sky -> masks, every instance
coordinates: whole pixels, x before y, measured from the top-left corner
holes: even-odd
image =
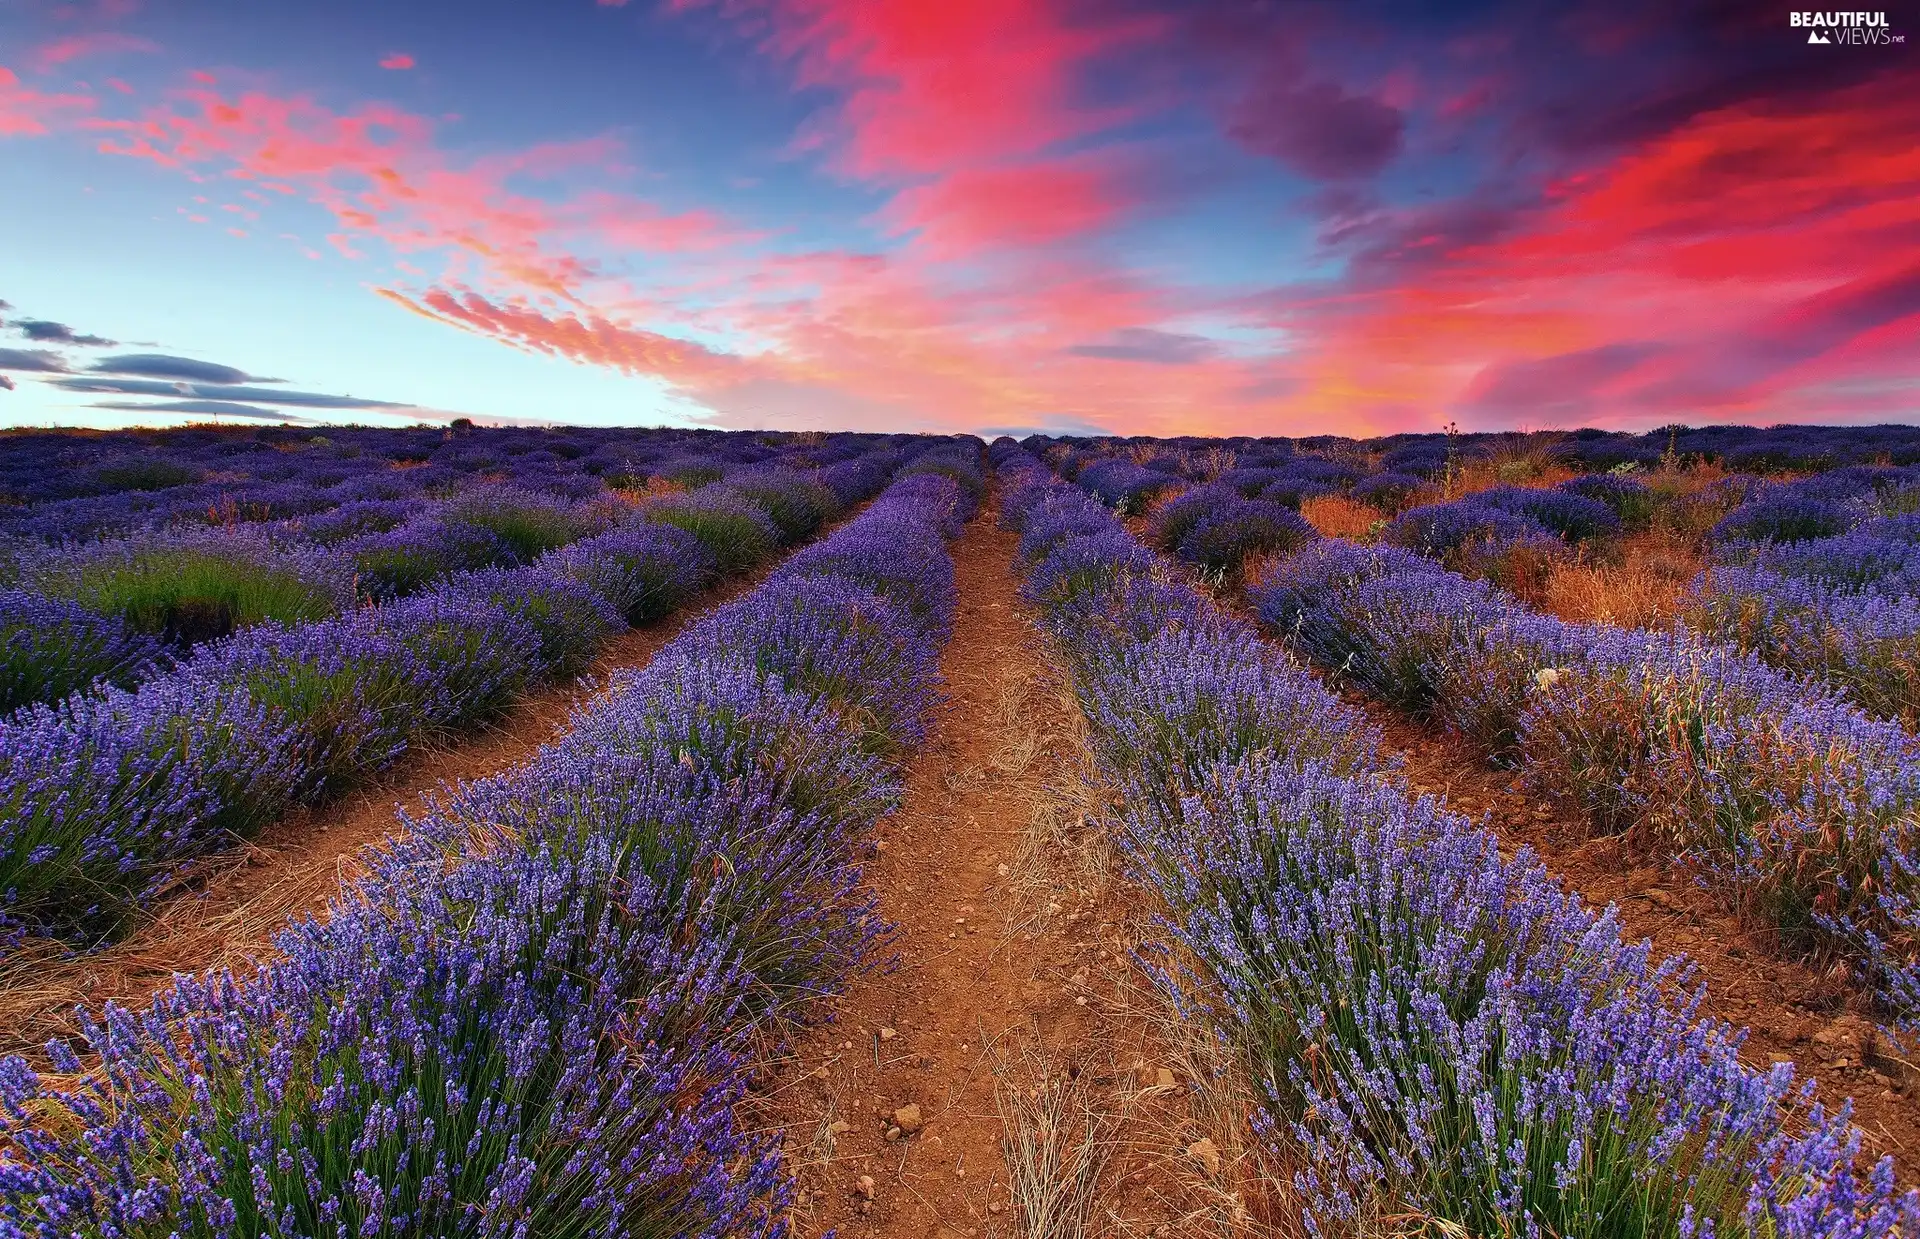
[[[1536,4],[1260,0],[0,0],[0,425],[167,425],[207,419],[402,424],[418,420],[1001,433],[1370,435],[1440,429],[1920,421],[1920,52],[1920,2],[1845,25],[1771,4],[1711,0],[1564,0]]]

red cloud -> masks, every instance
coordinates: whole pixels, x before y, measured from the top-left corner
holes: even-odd
[[[382,58],[378,63],[381,68],[391,70],[406,70],[414,68],[416,64],[415,58],[409,54],[398,52],[393,52]]]
[[[767,47],[798,62],[802,84],[843,89],[844,168],[860,178],[939,174],[957,167],[1031,156],[1060,142],[1109,127],[1126,113],[1082,106],[1080,78],[1091,61],[1105,53],[1143,42],[1162,27],[1156,19],[1076,23],[1061,0],[977,0],[959,5],[902,0],[674,0],[676,9],[718,6],[733,16],[771,27]]]
[[[1911,376],[1920,364],[1920,277],[1910,260],[1920,242],[1920,153],[1906,137],[1920,127],[1920,100],[1888,80],[1840,91],[1794,108],[1750,103],[1711,112],[1554,188],[1546,205],[1463,240],[1384,252],[1367,285],[1324,301],[1291,304],[1281,321],[1296,332],[1307,375],[1306,406],[1332,420],[1355,408],[1422,409],[1427,422],[1450,411],[1515,419],[1649,423],[1690,416],[1763,420],[1856,417],[1876,410],[1822,384],[1849,375]]]

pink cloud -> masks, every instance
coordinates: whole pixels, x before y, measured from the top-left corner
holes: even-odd
[[[29,55],[29,62],[37,72],[44,73],[74,61],[108,55],[134,53],[154,53],[160,50],[158,45],[147,39],[111,31],[101,31],[58,38],[37,48]]]
[[[674,0],[676,10],[717,7],[752,30],[766,30],[765,47],[798,65],[800,85],[832,87],[844,92],[838,120],[839,165],[861,179],[939,175],[953,169],[1034,156],[1061,142],[1100,131],[1134,115],[1131,109],[1088,107],[1083,100],[1082,76],[1098,57],[1146,42],[1165,26],[1152,18],[1077,22],[1061,0],[979,0],[965,4],[877,3],[870,0]]]
[[[15,72],[0,65],[0,137],[44,135],[49,132],[49,125],[92,109],[97,101],[91,95],[75,93],[49,94],[24,86]]]
[[[706,381],[734,372],[735,360],[701,345],[654,332],[621,325],[591,311],[549,313],[522,299],[492,300],[472,290],[433,289],[417,299],[394,289],[380,288],[380,295],[412,312],[499,340],[524,350],[614,369],[628,374],[657,376],[685,382]]]
[[[1122,214],[1131,203],[1110,171],[1089,162],[1053,162],[962,171],[900,192],[889,204],[882,215],[895,232],[918,232],[918,240],[932,258],[956,259],[994,250],[1056,243],[1099,230]]]
[[[381,68],[391,70],[409,70],[416,66],[415,58],[409,54],[398,52],[393,52],[382,58],[378,63]]]
[[[601,172],[614,161],[618,149],[607,139],[543,145],[459,162],[435,147],[435,121],[387,104],[368,104],[340,113],[307,98],[250,91],[229,97],[212,88],[195,85],[133,121],[97,120],[92,125],[113,135],[100,144],[104,152],[141,158],[195,174],[203,171],[309,199],[333,213],[346,250],[360,252],[352,237],[378,240],[400,254],[439,251],[451,261],[450,274],[572,301],[597,274],[597,263],[578,252],[582,245],[684,249],[715,245],[736,234],[710,212],[675,213],[631,196],[600,191],[555,201],[514,188],[518,179],[548,180],[582,168]]]

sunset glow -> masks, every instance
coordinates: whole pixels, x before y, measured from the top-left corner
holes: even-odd
[[[0,274],[0,423],[173,424],[193,416],[682,424],[883,430],[1362,435],[1462,427],[1908,421],[1920,412],[1920,82],[1908,13],[1888,12],[1885,42],[1811,45],[1785,9],[1709,4],[1434,5],[1120,0],[581,0],[259,6],[224,0],[24,0],[0,14],[0,226],[10,240]],[[173,356],[264,378],[218,384],[137,374],[125,355]]]

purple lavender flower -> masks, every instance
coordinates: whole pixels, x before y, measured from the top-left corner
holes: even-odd
[[[697,538],[687,531],[666,525],[626,525],[548,553],[538,561],[538,566],[578,581],[592,589],[624,616],[628,624],[637,626],[657,620],[706,587],[718,576],[718,565]]]

